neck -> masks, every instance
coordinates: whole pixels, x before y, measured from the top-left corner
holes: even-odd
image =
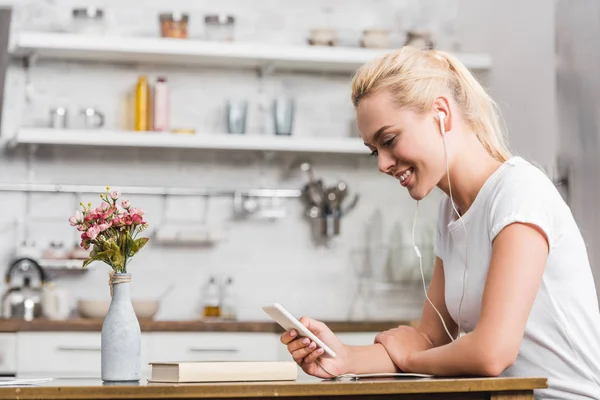
[[[496,170],[502,163],[490,156],[478,140],[474,134],[465,134],[460,147],[466,151],[449,160],[449,165],[450,181],[452,192],[452,198],[460,214],[463,215],[471,206],[485,182]],[[445,173],[443,179],[439,182],[438,187],[450,197],[450,192],[448,184],[448,177]]]

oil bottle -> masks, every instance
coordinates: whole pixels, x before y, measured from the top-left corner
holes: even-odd
[[[210,276],[207,286],[204,293],[203,310],[203,318],[217,318],[221,316],[220,297],[219,288],[216,281],[215,276]]]
[[[147,131],[151,130],[150,124],[151,120],[150,115],[150,86],[146,76],[142,75],[138,79],[136,86],[135,101],[135,125],[134,129],[137,131]]]

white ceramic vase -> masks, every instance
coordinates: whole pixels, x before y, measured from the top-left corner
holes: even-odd
[[[103,322],[101,334],[101,379],[106,382],[116,382],[137,381],[141,380],[141,332],[139,322],[133,308],[130,295],[130,274],[115,273],[112,278],[113,284],[113,294],[110,306]]]

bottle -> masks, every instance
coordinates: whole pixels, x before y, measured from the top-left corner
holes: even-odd
[[[233,281],[233,277],[228,277],[223,285],[221,292],[221,316],[223,319],[234,320],[237,318],[234,297],[232,290]]]
[[[204,295],[204,301],[203,316],[206,318],[213,318],[221,316],[220,303],[219,289],[214,276],[210,276]]]
[[[150,87],[146,76],[139,76],[136,86],[135,101],[135,125],[134,129],[137,131],[146,131],[150,130]]]
[[[157,80],[154,86],[153,113],[153,131],[166,131],[170,128],[168,126],[169,104],[169,98],[167,82],[167,78],[162,76],[157,79]]]

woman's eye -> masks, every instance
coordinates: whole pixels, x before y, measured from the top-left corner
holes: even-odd
[[[386,140],[381,144],[385,147],[388,147],[392,145],[394,141],[394,137],[391,138]]]
[[[375,150],[371,152],[370,155],[371,156],[376,157],[378,155],[378,151],[376,150]]]

